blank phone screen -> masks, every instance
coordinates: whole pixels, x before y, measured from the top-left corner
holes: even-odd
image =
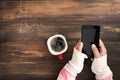
[[[93,58],[94,56],[91,48],[91,44],[95,44],[99,50],[99,38],[100,26],[92,25],[83,25],[82,28],[82,41],[84,45],[83,48],[82,52],[86,54],[88,54],[86,55],[90,58]]]

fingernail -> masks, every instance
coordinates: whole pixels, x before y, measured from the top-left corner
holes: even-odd
[[[83,42],[81,42],[81,45],[83,45]]]
[[[103,40],[99,39],[100,42],[103,42],[101,41]]]
[[[92,44],[93,47],[96,47],[94,46],[96,45]]]

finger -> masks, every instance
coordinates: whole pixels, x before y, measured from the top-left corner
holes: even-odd
[[[84,59],[87,59],[89,57],[85,54],[83,54]]]
[[[83,43],[80,41],[78,41],[75,48],[79,51],[81,52],[83,47]]]
[[[100,54],[97,48],[93,43],[92,45],[92,50],[95,57],[96,58],[100,57]]]
[[[100,53],[101,55],[105,55],[106,53],[106,49],[102,40],[100,38],[99,43],[100,49]]]
[[[76,49],[81,52],[83,47],[83,43],[82,42],[78,42],[76,46]]]
[[[94,59],[92,58],[90,58],[93,63]]]
[[[80,41],[78,40],[75,46],[75,48],[79,51],[78,47],[80,43]]]

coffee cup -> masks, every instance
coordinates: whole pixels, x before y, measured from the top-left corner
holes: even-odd
[[[68,50],[68,45],[66,39],[63,35],[59,34],[55,34],[57,35],[54,35],[48,38],[47,43],[48,49],[52,55],[59,55],[59,58],[61,56],[62,57],[61,53],[62,55],[65,51],[66,53],[67,48]]]

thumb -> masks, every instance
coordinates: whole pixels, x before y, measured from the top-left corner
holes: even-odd
[[[87,59],[89,57],[86,55],[87,54],[81,53],[84,59]]]

